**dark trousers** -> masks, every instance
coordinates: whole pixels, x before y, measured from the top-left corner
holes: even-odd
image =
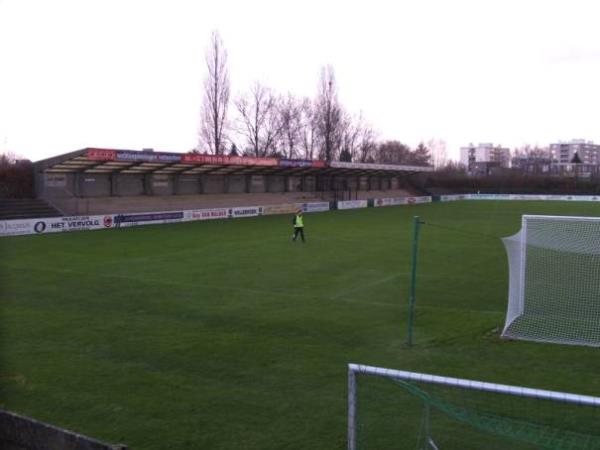
[[[302,227],[294,227],[294,230],[293,241],[295,241],[298,235],[299,234],[300,234],[302,241],[305,242],[304,232],[304,228]]]

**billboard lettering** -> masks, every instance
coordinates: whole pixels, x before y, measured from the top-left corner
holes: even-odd
[[[374,206],[377,207],[389,206],[400,205],[415,204],[426,203],[431,202],[431,197],[427,196],[420,197],[404,197],[388,198],[384,198],[374,199]]]
[[[346,209],[365,208],[369,205],[367,200],[351,200],[349,201],[338,201],[337,204],[337,208],[340,209]]]
[[[302,208],[304,212],[313,212],[328,211],[330,210],[330,206],[329,202],[315,202],[311,203],[306,203],[302,204]]]
[[[101,161],[112,161],[116,159],[116,150],[104,149],[91,148],[87,150],[86,155],[87,159]]]
[[[217,209],[212,209],[196,210],[186,211],[186,219],[191,221],[200,220],[223,219],[228,218],[229,212],[227,208],[215,208]]]
[[[163,212],[161,213],[148,213],[140,214],[118,215],[115,216],[114,219],[115,224],[136,223],[142,222],[165,221],[181,221],[184,217],[184,212]]]
[[[181,156],[182,155],[178,154],[147,152],[125,151],[117,151],[115,159],[117,161],[140,162],[163,162],[168,163],[181,161]]]
[[[296,212],[297,210],[301,208],[301,205],[297,203],[289,203],[291,204],[286,204],[270,205],[264,206],[262,211],[264,215],[287,214]]]
[[[326,168],[326,161],[316,160],[301,160],[283,159],[279,159],[279,166],[283,167],[296,168]]]
[[[227,165],[254,166],[277,166],[279,161],[275,158],[263,158],[245,157],[221,155],[186,154],[182,154],[181,157],[181,163],[196,164]]]
[[[257,216],[262,214],[262,208],[257,206],[255,207],[238,207],[229,209],[229,217],[248,217]]]
[[[428,171],[432,171],[435,169],[431,166],[416,166],[402,165],[380,164],[362,163],[358,163],[335,161],[329,163],[330,167],[337,168],[372,170],[402,171],[414,171],[421,172]]]

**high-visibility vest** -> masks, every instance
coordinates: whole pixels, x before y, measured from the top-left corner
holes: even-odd
[[[300,215],[296,215],[296,218],[295,227],[303,227],[303,216]]]

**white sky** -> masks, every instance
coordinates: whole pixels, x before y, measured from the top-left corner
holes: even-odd
[[[205,53],[211,30],[218,28],[228,51],[233,94],[247,89],[254,80],[260,80],[279,91],[314,96],[321,67],[326,64],[334,66],[342,103],[352,112],[362,112],[380,133],[380,138],[398,139],[414,147],[420,140],[445,139],[450,157],[457,158],[459,147],[468,143],[491,142],[511,147],[579,138],[600,142],[600,3],[596,0],[535,1],[531,0],[438,0],[342,1],[324,0],[280,1],[90,0],[0,0],[0,149],[36,160],[90,146],[130,149],[149,147],[157,150],[183,152],[196,147]]]

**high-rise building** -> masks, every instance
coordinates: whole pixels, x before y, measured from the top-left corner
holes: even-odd
[[[550,150],[551,158],[559,163],[564,164],[574,162],[575,154],[577,154],[581,163],[590,164],[600,164],[600,145],[595,144],[591,141],[579,140],[572,140],[569,142],[562,142],[550,144]]]
[[[496,163],[498,167],[508,168],[510,163],[510,152],[509,148],[499,146],[495,146],[491,143],[481,143],[476,146],[472,145],[460,148],[460,162],[465,165],[470,172],[476,163]]]

